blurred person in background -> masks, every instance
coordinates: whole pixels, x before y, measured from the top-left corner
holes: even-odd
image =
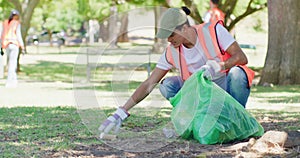
[[[224,22],[225,18],[225,14],[218,8],[219,0],[210,0],[210,8],[205,14],[203,18],[204,23],[208,23],[209,22],[213,23],[218,21],[221,20]]]
[[[9,18],[3,22],[3,26],[1,34],[1,53],[3,56],[3,50],[4,48],[6,52],[8,57],[8,73],[7,78],[6,87],[16,87],[17,85],[17,60],[19,52],[19,48],[21,48],[23,54],[26,52],[22,38],[21,33],[20,14],[17,10],[13,9],[10,14]]]

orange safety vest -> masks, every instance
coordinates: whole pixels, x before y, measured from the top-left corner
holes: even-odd
[[[225,19],[225,14],[222,12],[223,11],[218,8],[212,8],[214,9],[210,9],[209,12],[211,16],[210,21],[212,23],[214,23],[221,20],[224,21]]]
[[[231,56],[230,54],[222,50],[220,46],[217,38],[216,29],[217,24],[219,23],[224,24],[220,21],[214,24],[210,23],[204,23],[199,25],[193,26],[197,31],[198,37],[200,44],[200,48],[198,49],[202,52],[204,52],[208,60],[215,60],[218,62],[224,61],[228,60]],[[179,69],[180,73],[181,76],[184,81],[188,79],[191,75],[191,72],[188,71],[188,67],[185,60],[182,50],[182,44],[179,48],[175,48],[171,45],[169,45],[166,50],[166,58],[169,63],[178,69]],[[253,78],[254,78],[254,71],[249,68],[245,65],[236,65],[243,69],[247,76],[248,82],[248,86],[251,87]],[[225,71],[228,72],[229,70]]]
[[[19,41],[18,43],[17,33],[16,35],[17,28],[20,23],[20,22],[16,20],[12,20],[9,24],[8,21],[9,20],[5,20],[3,24],[3,28],[2,35],[1,40],[2,38],[2,48],[8,48],[6,47],[10,44],[17,44],[15,45],[20,46]]]

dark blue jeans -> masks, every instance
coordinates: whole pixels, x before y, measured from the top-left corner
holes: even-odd
[[[227,75],[226,80],[226,91],[242,105],[245,107],[250,93],[250,89],[248,86],[248,82],[247,77],[244,71],[240,68],[236,66],[232,68],[231,68]],[[183,85],[183,82],[180,76],[172,76],[174,77],[169,77],[164,79],[161,83],[159,87],[159,89],[162,95],[167,99],[168,99],[176,95]]]

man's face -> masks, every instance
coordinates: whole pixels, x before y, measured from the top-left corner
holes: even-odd
[[[168,42],[169,42],[176,48],[180,46],[183,42],[185,38],[183,36],[182,32],[180,30],[176,29],[175,29],[173,33],[168,37]]]

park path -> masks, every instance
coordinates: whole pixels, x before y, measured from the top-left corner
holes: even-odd
[[[84,82],[75,84],[68,82],[59,81],[53,82],[45,82],[26,80],[19,79],[17,88],[5,88],[6,76],[5,74],[5,78],[0,79],[0,107],[34,106],[52,107],[55,106],[79,106],[83,108],[89,107],[108,106],[116,106],[125,102],[129,95],[129,93],[120,92],[102,91],[92,89],[98,83],[88,83]],[[81,48],[64,48],[63,53],[59,54],[59,49],[55,48],[46,48],[40,47],[38,51],[36,47],[30,47],[29,45],[28,49],[31,53],[22,57],[20,63],[24,65],[29,64],[35,64],[41,61],[68,63],[76,65],[78,61],[83,62],[77,59],[82,56],[82,55]],[[114,54],[110,55],[105,54],[101,58],[102,62],[104,60],[106,64],[114,64],[124,57],[124,55],[118,55]],[[167,106],[166,101],[161,98],[156,101],[150,101],[155,100],[151,96],[143,102],[140,106],[147,106],[154,103],[156,107]],[[142,72],[140,73],[135,73],[133,77],[137,80],[144,80],[147,76],[147,72]],[[151,56],[151,61],[157,61],[160,56],[158,53]],[[75,88],[74,86],[81,86],[88,87],[87,91]],[[137,57],[141,58],[144,56],[145,60],[148,60],[147,52]],[[153,94],[157,97],[158,90],[155,90]],[[75,96],[78,92],[83,95],[79,97]],[[125,54],[126,59],[132,57],[127,54]],[[81,53],[80,55],[73,52]],[[77,99],[84,100],[83,102]],[[5,60],[3,64],[6,64]]]
[[[131,92],[124,93],[126,92],[99,91],[91,89],[89,90],[78,90],[73,88],[74,85],[71,83],[59,82],[42,82],[20,81],[17,88],[5,88],[4,86],[5,80],[1,79],[0,82],[0,107],[34,106],[50,107],[59,106],[68,106],[86,108],[90,107],[113,106],[117,107],[119,105],[125,102]],[[264,98],[250,95],[247,105],[247,109],[258,109],[273,110],[296,111],[300,111],[300,103],[268,103]],[[159,91],[156,89],[149,97],[138,105],[140,107],[154,106],[157,107],[171,107],[171,105],[159,95]],[[292,96],[299,95],[299,93],[287,93],[282,94],[274,93],[263,94],[275,97],[278,96]],[[84,94],[80,97],[74,95],[75,91]],[[78,99],[81,100],[78,103]]]
[[[74,84],[60,81],[54,82],[37,82],[25,80],[19,80],[18,88],[5,88],[5,79],[0,79],[0,107],[32,106],[43,106],[47,107],[60,106],[70,106],[74,107],[79,106],[83,108],[105,106],[117,106],[124,103],[132,92],[118,92],[94,90],[92,83],[87,85],[93,87],[89,90],[74,89]],[[263,97],[255,95],[250,95],[247,105],[247,109],[260,109],[275,110],[296,111],[300,111],[300,103],[270,103],[265,100],[266,96]],[[75,63],[78,54],[40,54],[32,53],[24,56],[20,64],[33,64],[40,60],[53,61],[68,63]],[[161,97],[158,90],[156,88],[153,93],[144,101],[139,104],[139,107],[153,106],[160,107],[171,106],[168,102]],[[275,96],[295,96],[300,95],[299,93],[291,93],[277,94],[271,92],[263,95]],[[148,76],[146,72],[133,74],[137,80],[144,80]],[[114,55],[106,55],[105,58],[112,62],[112,63],[121,57]],[[156,61],[160,55],[156,54],[151,57],[151,60]],[[78,94],[77,92],[81,93],[83,97],[79,97],[73,94]],[[251,55],[255,57],[255,54],[249,54],[251,59]],[[80,100],[85,100],[86,102],[78,101]],[[73,49],[68,51],[74,51]],[[83,85],[88,83],[82,83]]]

